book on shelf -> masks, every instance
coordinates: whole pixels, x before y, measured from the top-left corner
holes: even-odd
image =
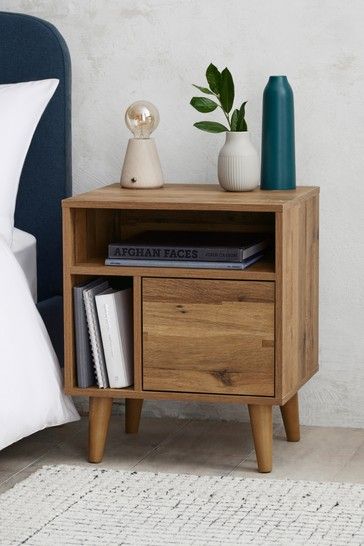
[[[120,242],[110,244],[108,250],[108,259],[144,260],[164,260],[170,262],[175,260],[189,262],[232,262],[241,263],[266,249],[268,245],[268,238],[263,235],[235,233],[235,232],[227,233],[167,231],[146,231]]]
[[[110,388],[120,388],[127,387],[133,384],[133,341],[132,318],[132,291],[130,288],[121,290],[109,290],[95,296],[97,310],[106,365],[109,384]]]
[[[110,289],[109,282],[100,280],[95,286],[85,289],[83,293],[88,329],[95,372],[97,383],[99,388],[105,388],[109,387],[108,377],[107,375],[105,357],[102,343],[100,327],[97,312],[95,297],[100,294]]]
[[[84,300],[83,295],[84,291],[88,289],[96,286],[100,283],[100,279],[96,279],[96,280],[82,284],[73,288],[74,304],[74,317],[75,339],[76,356],[77,382],[78,387],[85,388],[93,386],[96,379],[94,371],[93,358],[92,358]]]
[[[220,269],[243,270],[258,261],[263,255],[263,253],[258,253],[251,257],[239,262],[221,262],[199,261],[157,260],[147,260],[141,259],[137,260],[119,259],[113,259],[107,258],[105,261],[105,265],[113,266],[136,267],[160,267],[200,269]]]

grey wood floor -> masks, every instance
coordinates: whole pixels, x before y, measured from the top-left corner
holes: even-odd
[[[364,429],[301,427],[301,441],[297,443],[286,443],[282,426],[275,427],[274,439],[273,472],[265,475],[257,473],[250,427],[248,423],[214,421],[142,418],[139,435],[126,435],[123,430],[123,417],[112,416],[105,456],[101,466],[107,468],[159,472],[226,475],[245,477],[313,480],[318,481],[343,481],[364,483]],[[44,465],[51,464],[65,464],[86,465],[87,419],[83,417],[80,422],[44,430],[20,441],[0,452],[0,494]]]

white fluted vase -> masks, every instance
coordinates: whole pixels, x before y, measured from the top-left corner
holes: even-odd
[[[226,132],[226,140],[224,146],[221,148],[218,159],[218,176],[219,182],[224,190],[236,192],[245,191],[251,191],[260,185],[260,167],[258,154],[251,142],[249,131],[243,132]]]

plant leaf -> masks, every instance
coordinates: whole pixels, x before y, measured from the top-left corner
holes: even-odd
[[[208,94],[213,95],[214,93],[208,89],[209,88],[199,86],[194,84],[191,84],[200,91],[206,94]]]
[[[210,121],[203,121],[201,122],[197,122],[193,125],[197,128],[204,131],[212,133],[219,133],[224,132],[229,130],[223,125],[219,123]]]
[[[221,77],[220,101],[224,111],[228,114],[231,110],[233,105],[234,99],[234,84],[232,76],[229,70],[226,68],[221,72]]]
[[[239,110],[237,109],[235,109],[231,117],[231,121],[230,123],[231,127],[231,131],[237,131],[239,115]]]
[[[244,117],[245,119],[245,107],[247,103],[247,101],[243,102],[241,106],[239,111],[243,119]]]
[[[238,124],[237,127],[236,131],[241,132],[247,131],[248,129],[247,124],[244,118],[242,118]]]
[[[206,71],[206,78],[210,88],[212,92],[218,95],[220,94],[221,80],[221,75],[219,71],[216,66],[211,63],[208,67]]]
[[[193,97],[190,102],[191,106],[192,106],[198,111],[202,113],[208,113],[214,111],[217,107],[218,106],[215,102],[210,99],[203,97]]]
[[[236,130],[240,132],[247,131],[247,124],[245,120],[245,106],[247,102],[246,100],[245,102],[243,102],[239,110],[237,123]]]

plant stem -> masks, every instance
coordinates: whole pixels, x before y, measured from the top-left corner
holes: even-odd
[[[222,107],[220,108],[222,109],[228,123],[230,129],[231,131],[231,125],[228,114],[224,111]]]
[[[219,106],[223,112],[226,119],[228,123],[229,128],[231,131],[231,125],[230,120],[228,115],[224,110],[221,104],[220,99],[218,94],[214,93],[214,94],[217,99],[219,103]]]
[[[231,129],[231,125],[228,114],[226,113],[221,105],[221,104],[219,105],[222,110],[227,121],[229,126],[230,131]]]

